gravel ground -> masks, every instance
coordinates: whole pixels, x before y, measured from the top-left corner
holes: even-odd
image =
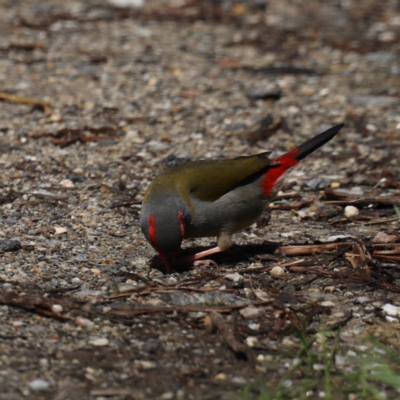
[[[363,338],[369,334],[399,351],[400,233],[394,205],[400,204],[400,8],[397,1],[271,2],[267,8],[263,1],[148,1],[142,8],[118,8],[102,0],[74,1],[0,0],[0,119],[0,319],[0,399],[214,399],[240,397],[244,387],[257,380],[277,382],[285,377],[300,344],[296,331],[300,326],[307,335],[326,330],[338,331],[342,356],[336,359],[336,369],[345,372],[352,354],[363,350]],[[291,172],[265,223],[237,234],[232,250],[214,257],[219,267],[199,267],[164,275],[161,264],[142,235],[138,222],[143,193],[158,171],[183,159],[230,157],[272,149],[277,155],[340,121],[347,124],[337,137]],[[213,245],[215,238],[185,242],[185,249]],[[303,245],[292,257],[288,248],[272,253],[278,245]],[[319,245],[320,255],[308,245]],[[397,398],[388,388],[386,398]],[[315,390],[308,398],[320,398]]]

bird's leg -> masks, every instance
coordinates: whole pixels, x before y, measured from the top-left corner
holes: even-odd
[[[194,266],[206,266],[211,264],[215,267],[218,267],[218,265],[215,261],[211,260],[200,260],[200,259],[219,252],[224,251],[218,246],[212,248],[195,254],[190,256],[185,260],[189,262]]]
[[[198,260],[216,253],[222,252],[228,249],[232,244],[232,234],[222,233],[218,238],[218,244],[217,246],[186,257],[183,261],[189,263],[193,264],[195,266],[208,265],[210,264],[216,267],[218,267],[217,263],[212,260]]]

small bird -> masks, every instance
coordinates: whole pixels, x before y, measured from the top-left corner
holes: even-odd
[[[173,263],[181,247],[182,239],[191,238],[217,236],[217,246],[188,257],[186,261],[197,264],[205,262],[194,261],[224,250],[232,246],[232,235],[248,227],[257,221],[265,208],[274,197],[281,185],[283,175],[300,161],[329,141],[340,131],[344,124],[339,124],[310,139],[298,147],[274,159],[269,159],[270,152],[265,152],[255,155],[237,157],[232,159],[191,161],[169,168],[156,177],[147,190],[143,200],[141,215],[141,228],[146,238],[158,253],[163,261],[167,273],[171,272]]]

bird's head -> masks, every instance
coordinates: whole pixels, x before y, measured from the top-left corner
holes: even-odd
[[[182,241],[185,235],[185,230],[190,220],[190,211],[185,203],[182,199],[166,195],[168,196],[161,196],[153,197],[143,204],[141,216],[141,229],[148,241],[159,254],[163,261],[167,272],[171,273],[172,265],[180,249]]]

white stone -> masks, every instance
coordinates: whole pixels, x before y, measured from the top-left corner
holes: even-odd
[[[146,0],[108,0],[109,3],[114,6],[120,8],[129,8],[127,7],[139,8],[143,6],[145,1]]]
[[[384,313],[390,316],[400,316],[400,307],[395,306],[391,304],[384,304],[386,305],[382,306],[382,309]]]
[[[52,308],[51,306],[53,312],[57,313],[61,313],[63,311],[63,307],[62,306],[58,304],[54,304],[53,306],[52,304]]]
[[[251,329],[256,331],[260,329],[260,324],[256,323],[251,323],[247,326]]]
[[[174,398],[174,393],[172,392],[165,392],[165,393],[161,395],[161,399],[164,400],[169,400]]]
[[[331,301],[327,301],[329,300],[321,302],[321,306],[326,307],[333,307],[336,305]]]
[[[50,385],[46,380],[39,378],[30,382],[29,385],[30,389],[37,391],[44,390],[48,389]]]
[[[272,268],[270,272],[270,275],[276,278],[282,277],[285,273],[285,271],[282,267],[276,266]]]
[[[246,338],[246,344],[250,347],[255,347],[259,345],[260,344],[257,338],[255,337],[250,336]]]
[[[76,316],[75,322],[77,325],[84,326],[93,326],[94,324],[94,322],[86,318],[78,316],[77,318]]]
[[[106,338],[95,338],[91,340],[88,342],[94,346],[105,346],[109,345],[109,340]]]
[[[75,187],[74,183],[69,179],[65,179],[61,181],[60,182],[60,186],[67,188],[71,188]]]
[[[344,213],[345,217],[349,219],[357,217],[359,214],[359,210],[357,207],[351,206],[346,206],[344,210]]]
[[[59,235],[63,234],[67,232],[67,229],[63,227],[54,227],[54,231],[55,229],[54,233],[55,235]]]
[[[246,307],[239,311],[239,312],[244,318],[249,319],[255,318],[264,313],[264,310],[254,307],[248,306],[250,307]]]
[[[225,278],[234,282],[239,282],[243,280],[243,276],[241,275],[237,272],[233,273],[225,275]]]

